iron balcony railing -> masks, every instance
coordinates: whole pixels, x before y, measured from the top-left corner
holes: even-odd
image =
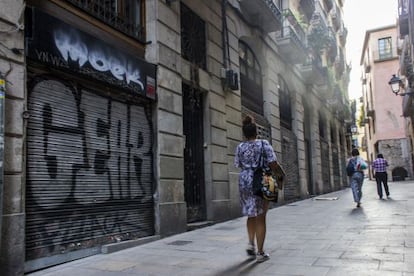
[[[342,26],[339,32],[339,36],[340,42],[342,46],[345,46],[347,38],[348,32],[347,28],[342,24]]]
[[[266,33],[277,31],[281,30],[282,24],[282,14],[279,8],[273,0],[239,0],[238,2],[241,10],[247,22],[262,29]]]
[[[264,0],[264,1],[272,12],[277,20],[280,22],[282,21],[282,15],[280,9],[275,4],[273,0]]]
[[[342,21],[342,18],[340,9],[335,4],[334,8],[330,11],[332,20],[333,26],[335,29],[335,31],[338,31],[340,29]]]
[[[334,4],[333,1],[334,0],[325,0],[323,1],[326,8],[328,12],[332,9]]]
[[[65,0],[75,6],[110,26],[125,34],[134,38],[141,42],[145,42],[144,29],[141,20],[142,20],[141,9],[141,1],[119,1],[97,0]]]
[[[399,19],[398,17],[399,23],[399,31],[401,36],[404,36],[409,34],[409,1],[407,0],[399,0],[398,3],[398,9]]]
[[[302,43],[306,43],[306,34],[303,28],[298,20],[290,9],[284,9],[283,12],[284,17],[283,24],[282,37],[284,37],[287,35],[291,35],[293,31],[299,40],[300,39]]]
[[[300,5],[302,8],[304,12],[304,13],[308,20],[310,20],[311,19],[313,14],[315,10],[316,5],[315,4],[315,0],[300,0]]]
[[[345,72],[346,66],[346,62],[344,53],[342,49],[340,47],[339,50],[335,63],[335,66],[337,78],[341,77],[344,72]]]

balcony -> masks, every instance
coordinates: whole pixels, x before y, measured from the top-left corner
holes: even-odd
[[[333,1],[334,0],[323,0],[323,3],[326,10],[328,12],[332,9],[334,4]]]
[[[375,118],[375,110],[371,109],[367,110],[367,117]]]
[[[371,123],[370,122],[370,119],[368,118],[364,118],[362,121],[362,123],[367,124]]]
[[[408,14],[409,8],[409,1],[407,0],[399,0],[398,3],[399,19],[398,17],[399,25],[398,23],[399,27],[400,36],[402,36],[402,37],[409,34],[409,12]]]
[[[307,19],[310,21],[315,10],[315,0],[300,0],[300,6]]]
[[[136,39],[141,42],[145,42],[144,30],[143,25],[141,21],[142,18],[140,12],[142,8],[139,3],[132,6],[124,5],[124,9],[122,9],[110,2],[114,1],[98,0],[66,0],[78,8],[82,10],[101,21],[119,31],[128,35]],[[130,11],[132,11],[139,11],[136,13]]]
[[[333,26],[336,32],[337,31],[340,29],[340,28],[343,22],[342,21],[342,17],[339,8],[337,8],[336,6],[330,11],[331,15]]]
[[[347,38],[348,32],[347,28],[343,25],[342,26],[339,32],[339,38],[341,46],[345,46]]]
[[[252,25],[257,27],[261,29],[266,33],[277,31],[282,29],[282,15],[280,9],[276,6],[272,0],[239,0],[239,4],[243,15],[246,20]]]
[[[338,79],[340,79],[345,71],[345,58],[342,50],[340,49],[339,53],[335,61],[335,65],[336,77]]]
[[[309,59],[306,63],[301,66],[301,74],[304,79],[306,84],[323,85],[327,83],[327,68],[323,66],[321,61],[320,58],[312,58],[314,59]]]
[[[337,56],[338,51],[338,47],[335,34],[331,27],[328,27],[328,44],[327,51],[328,57],[332,64],[334,62]]]
[[[407,75],[407,66],[409,69],[412,63],[411,48],[411,46],[410,48],[411,43],[409,38],[407,37],[405,37],[402,44],[400,53],[399,54],[399,62],[400,74],[403,75]]]
[[[320,56],[329,44],[328,28],[324,18],[320,13],[316,12],[312,17],[308,31],[307,41],[308,43],[308,48],[314,57]]]
[[[414,113],[412,97],[412,95],[406,95],[403,97],[402,108],[403,117],[412,117]]]
[[[302,27],[299,22],[289,8],[283,11],[284,16],[283,23],[283,28],[276,36],[277,43],[279,47],[281,53],[287,57],[289,61],[296,64],[303,63],[306,58],[307,53],[306,44],[306,35]]]
[[[371,71],[371,64],[367,61],[365,61],[364,64],[364,73],[370,73]]]

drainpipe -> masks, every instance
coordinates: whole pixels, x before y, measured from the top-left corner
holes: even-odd
[[[223,58],[223,63],[224,69],[228,69],[229,64],[228,63],[228,57],[229,57],[228,53],[229,49],[228,40],[227,21],[226,11],[227,1],[228,0],[222,0],[222,42],[223,48],[222,46]]]
[[[0,74],[0,248],[1,250],[2,232],[3,208],[3,196],[4,176],[4,116],[5,118],[4,113],[5,91],[5,79],[1,73]]]

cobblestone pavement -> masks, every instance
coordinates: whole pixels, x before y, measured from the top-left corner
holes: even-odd
[[[414,181],[389,182],[391,197],[381,201],[376,194],[376,184],[372,181],[364,180],[362,206],[356,209],[350,189],[346,189],[311,199],[296,202],[272,209],[268,212],[268,231],[265,246],[271,256],[270,260],[259,264],[247,258],[245,251],[247,240],[245,225],[246,218],[240,218],[200,229],[180,234],[110,254],[101,254],[49,268],[30,274],[32,276],[48,276],[57,275],[84,276],[169,275],[306,275],[324,276],[339,275],[353,276],[366,275],[403,276],[414,275],[414,188]]]

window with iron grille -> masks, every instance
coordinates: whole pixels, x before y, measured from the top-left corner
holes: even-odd
[[[392,57],[392,41],[391,37],[385,37],[387,38],[382,38],[378,40],[378,48],[379,58],[380,60],[390,58]]]
[[[336,129],[334,125],[331,125],[330,128],[330,134],[331,142],[332,144],[336,144]]]
[[[241,93],[241,97],[242,105],[251,110],[263,116],[263,102],[262,81],[262,77],[261,68],[256,57],[253,52],[247,44],[243,41],[239,41],[239,57],[240,71]]]
[[[144,0],[67,0],[67,1],[110,26],[130,36],[135,38],[141,42],[145,42],[144,31],[144,20],[143,16],[144,6]]]
[[[279,75],[279,105],[280,115],[281,125],[286,128],[290,130],[292,129],[292,111],[290,94],[287,86],[286,83],[283,78]]]
[[[320,138],[325,138],[325,129],[326,125],[325,120],[322,115],[323,114],[319,113],[319,134]]]
[[[206,29],[205,22],[196,14],[186,6],[182,2],[181,5],[181,53],[184,58],[194,64],[203,69],[206,69]]]

